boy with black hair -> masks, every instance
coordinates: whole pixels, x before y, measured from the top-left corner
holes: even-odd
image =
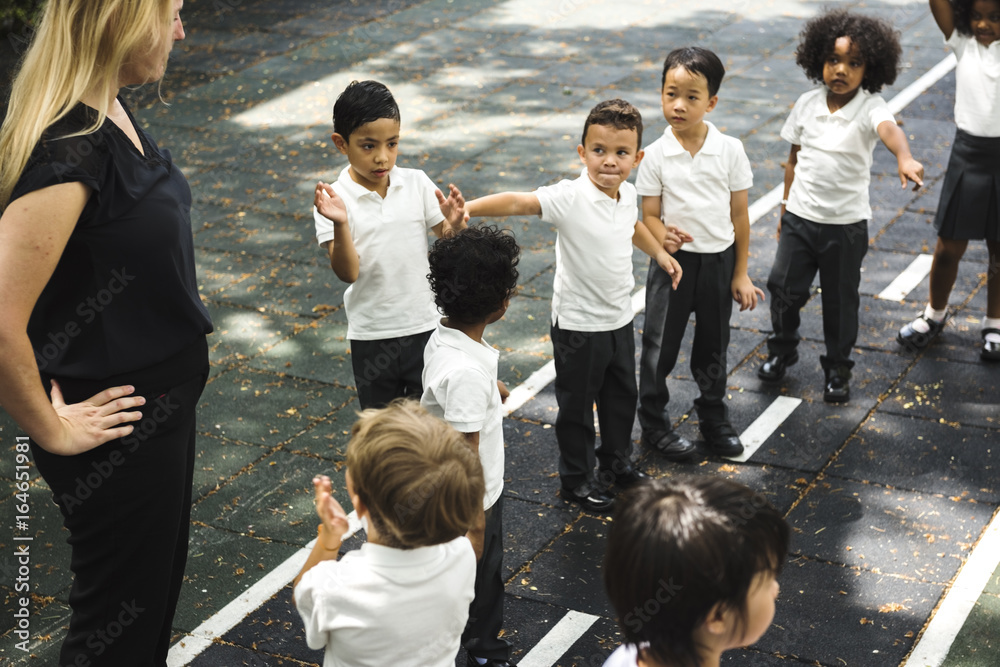
[[[424,346],[439,318],[427,281],[427,230],[441,237],[465,226],[461,192],[452,184],[447,200],[423,171],[396,167],[400,129],[400,111],[389,89],[377,81],[354,81],[338,96],[333,109],[333,143],[349,162],[333,185],[317,182],[314,201],[314,219],[318,243],[328,251],[331,267],[339,279],[350,284],[344,295],[352,364],[361,408],[383,407],[395,398],[420,396]]]
[[[740,140],[721,133],[703,117],[715,108],[725,68],[715,53],[701,47],[685,47],[670,52],[665,59],[661,81],[661,103],[668,126],[663,135],[646,149],[646,158],[638,170],[636,189],[642,197],[643,221],[653,236],[671,252],[684,270],[686,280],[675,290],[670,290],[670,277],[651,261],[647,279],[645,317],[640,365],[640,397],[639,418],[645,443],[673,461],[686,460],[694,453],[694,445],[673,431],[668,409],[670,395],[666,380],[674,368],[690,315],[694,313],[696,323],[690,367],[701,394],[695,401],[701,433],[713,454],[737,457],[744,449],[729,420],[726,404],[727,353],[733,300],[740,304],[740,310],[754,309],[763,292],[754,286],[747,273],[749,234],[748,191],[753,182],[750,164]]]
[[[485,494],[479,519],[468,535],[479,558],[475,580],[475,597],[469,609],[469,622],[461,638],[468,653],[468,666],[508,667],[511,645],[499,635],[503,622],[504,583],[502,573],[503,540],[502,503],[504,456],[501,404],[509,393],[497,376],[499,352],[482,339],[486,327],[502,317],[516,288],[519,249],[513,236],[492,226],[467,228],[453,236],[435,241],[429,256],[429,280],[436,304],[443,314],[424,349],[423,394],[420,404],[461,433],[481,460],[485,482]]]
[[[603,570],[606,593],[616,612],[625,642],[608,658],[603,667],[637,667],[669,667],[682,666],[718,667],[723,651],[755,643],[771,625],[779,588],[777,581],[788,551],[789,527],[779,512],[759,493],[728,479],[707,476],[655,480],[632,488],[621,498],[611,527]],[[665,601],[651,609],[650,600]]]
[[[551,333],[556,371],[555,392],[559,409],[555,427],[560,456],[561,495],[591,511],[609,510],[614,500],[606,486],[611,481],[624,488],[648,477],[631,460],[631,434],[636,408],[635,353],[631,292],[634,285],[632,262],[633,245],[653,257],[677,285],[682,272],[673,259],[639,221],[635,188],[625,180],[641,159],[642,116],[637,109],[626,101],[617,99],[601,102],[593,108],[585,121],[581,143],[576,149],[585,168],[577,180],[567,180],[529,192],[509,192],[490,195],[466,203],[468,216],[535,215],[557,227],[555,279],[552,306]],[[596,401],[602,441],[595,454],[594,405]],[[594,472],[599,462],[600,480]]]

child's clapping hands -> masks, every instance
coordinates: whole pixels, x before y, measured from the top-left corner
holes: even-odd
[[[319,539],[325,549],[334,551],[339,550],[343,535],[347,532],[349,524],[346,512],[337,500],[332,496],[332,485],[329,477],[325,475],[319,475],[313,478],[315,493],[315,505],[317,514],[321,520],[322,528],[319,535]]]

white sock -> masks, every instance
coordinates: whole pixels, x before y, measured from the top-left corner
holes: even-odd
[[[941,310],[936,310],[932,308],[930,304],[928,304],[925,309],[924,314],[925,317],[932,320],[936,322],[941,322],[945,317],[947,313],[947,306]]]
[[[475,657],[475,661],[480,665],[485,665],[488,661],[489,660],[485,658]]]
[[[994,318],[984,317],[982,324],[982,329],[1000,329],[1000,318]],[[994,333],[991,332],[985,336],[985,340],[994,343],[1000,343],[1000,334]]]

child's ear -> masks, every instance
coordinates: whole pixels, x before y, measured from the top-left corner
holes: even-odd
[[[702,624],[703,630],[711,636],[718,637],[725,637],[729,631],[731,610],[720,602],[715,604],[710,610]]]
[[[577,146],[577,151],[579,156],[581,160],[581,162],[585,163],[585,150],[584,146],[581,144]]]
[[[644,151],[640,149],[636,154],[636,158],[633,164],[633,168],[637,167],[641,162],[644,156]]]
[[[347,147],[348,143],[347,139],[338,133],[334,132],[331,136],[333,142],[339,151],[343,154],[347,155]]]
[[[706,113],[711,112],[715,107],[718,101],[718,97],[719,96],[715,95],[710,98],[709,103],[706,109]]]

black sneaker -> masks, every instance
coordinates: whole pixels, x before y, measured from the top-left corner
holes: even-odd
[[[643,433],[642,441],[648,447],[654,448],[665,458],[671,461],[680,462],[690,460],[696,450],[695,445],[672,430],[671,431],[647,431]]]
[[[737,434],[729,422],[720,422],[701,426],[701,431],[707,445],[714,454],[723,457],[735,457],[743,454],[744,448]]]
[[[824,401],[830,403],[845,403],[849,401],[850,397],[850,389],[849,382],[851,375],[850,369],[833,369],[826,372],[826,381],[824,391]]]
[[[799,358],[797,351],[794,351],[787,355],[783,355],[771,354],[765,362],[758,368],[757,375],[762,380],[770,382],[776,382],[782,379],[785,375],[787,367],[795,364]]]

